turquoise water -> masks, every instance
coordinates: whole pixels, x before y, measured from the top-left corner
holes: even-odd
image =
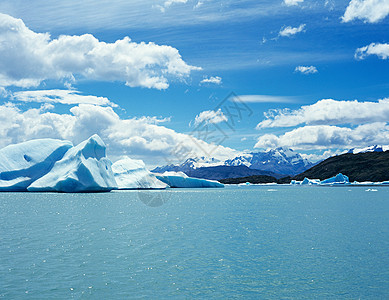
[[[130,191],[101,194],[0,193],[0,298],[13,299],[73,299],[177,298],[314,299],[389,299],[389,188],[375,187],[376,191],[366,191],[368,187],[308,187],[286,186],[258,186],[206,190]]]

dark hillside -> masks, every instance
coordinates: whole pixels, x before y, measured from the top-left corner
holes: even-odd
[[[389,180],[389,151],[384,152],[372,152],[356,154],[345,154],[329,158],[306,171],[294,177],[295,180],[302,180],[306,177],[312,179],[318,179],[323,180],[334,176],[340,173],[349,176],[350,182],[357,181],[361,182],[364,181],[374,181],[376,182]]]

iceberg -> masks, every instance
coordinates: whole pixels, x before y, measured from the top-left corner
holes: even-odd
[[[335,176],[321,181],[321,184],[349,184],[349,180],[348,176],[344,175],[341,173],[340,173]]]
[[[68,150],[73,147],[72,142],[53,139],[38,139],[8,146],[0,150],[0,191],[27,191],[27,188],[32,182],[48,173],[56,162],[61,159]]]
[[[344,184],[350,184],[348,176],[344,175],[340,173],[335,176],[321,181],[318,179],[312,179],[306,178],[302,181],[291,180],[290,184],[293,185],[325,185]],[[358,184],[355,181],[354,184]]]
[[[321,183],[319,179],[314,179],[304,178],[304,180],[299,184],[304,185],[319,185]]]
[[[217,181],[188,177],[184,172],[178,172],[168,171],[161,174],[156,174],[156,177],[161,181],[167,184],[173,188],[221,188],[225,186]]]
[[[141,160],[135,160],[128,157],[115,162],[112,166],[112,170],[117,184],[119,189],[164,189],[168,187],[167,184],[157,179],[157,177],[148,170],[147,170],[143,161]]]
[[[76,146],[69,149],[61,159],[55,162],[51,170],[45,175],[36,180],[27,189],[28,191],[39,192],[103,192],[118,188],[111,168],[112,163],[106,156],[106,147],[104,143],[98,135],[93,136]]]

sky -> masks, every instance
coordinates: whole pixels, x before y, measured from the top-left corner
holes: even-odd
[[[0,6],[0,147],[37,138],[54,138],[70,140],[76,144],[96,133],[105,141],[109,157],[114,161],[126,155],[143,160],[149,167],[178,162],[190,157],[203,156],[221,159],[230,158],[240,153],[282,147],[292,148],[312,160],[319,160],[351,148],[389,144],[389,0],[240,0],[159,0],[43,1],[1,0]]]

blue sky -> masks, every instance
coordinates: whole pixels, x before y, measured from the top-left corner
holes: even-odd
[[[97,132],[107,144],[109,153],[114,159],[124,155],[142,159],[151,166],[191,156],[209,155],[221,158],[247,151],[284,146],[293,148],[313,159],[322,158],[349,148],[389,143],[389,35],[389,0],[315,1],[304,0],[254,1],[173,0],[149,1],[49,1],[4,1],[0,3],[0,116],[3,124],[0,133],[0,146],[35,138],[51,137],[68,139],[76,143]],[[218,111],[220,103],[232,92],[250,109],[236,119],[222,108]],[[220,139],[196,139],[204,128],[212,129]],[[211,142],[222,145],[215,148]],[[178,150],[186,154],[175,155]]]

